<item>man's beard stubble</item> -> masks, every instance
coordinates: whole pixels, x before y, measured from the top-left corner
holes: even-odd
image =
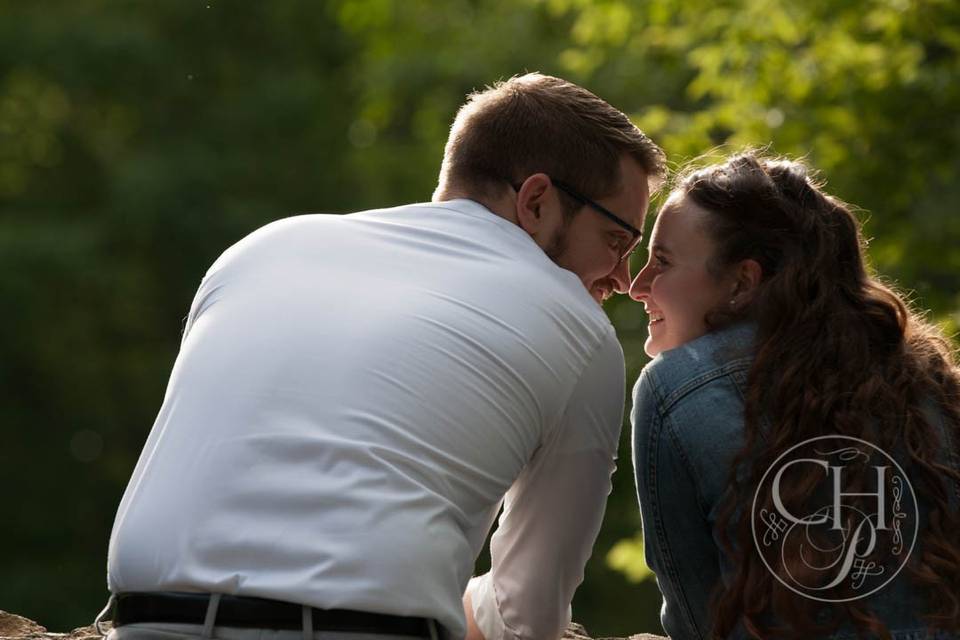
[[[567,251],[569,243],[569,218],[565,218],[563,224],[555,236],[544,249],[545,254],[559,267],[570,270],[561,260]],[[595,285],[602,283],[610,285],[605,287],[603,291],[599,292],[583,281],[584,286],[601,306],[608,295],[614,288],[612,282],[608,279],[604,279],[591,284]]]
[[[568,246],[568,236],[569,220],[565,217],[562,226],[544,249],[545,254],[556,264],[561,267],[565,266],[559,260],[567,250]]]

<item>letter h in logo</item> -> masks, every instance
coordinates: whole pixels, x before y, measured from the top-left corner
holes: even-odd
[[[887,530],[885,503],[884,497],[886,472],[889,466],[874,465],[877,477],[877,492],[842,492],[841,487],[841,474],[844,467],[830,465],[829,468],[833,475],[833,529],[838,530],[842,529],[839,519],[841,500],[843,496],[876,496],[877,506],[875,514],[877,518],[876,529],[881,530]]]

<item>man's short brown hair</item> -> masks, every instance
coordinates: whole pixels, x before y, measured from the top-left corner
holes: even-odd
[[[619,163],[623,153],[633,157],[646,172],[652,193],[662,182],[666,173],[664,152],[631,122],[628,117],[586,89],[562,79],[537,73],[527,73],[471,94],[456,116],[445,149],[437,193],[453,190],[484,198],[495,196],[510,185],[519,183],[534,173],[542,172],[569,184],[587,197],[602,198],[615,193],[620,186]]]

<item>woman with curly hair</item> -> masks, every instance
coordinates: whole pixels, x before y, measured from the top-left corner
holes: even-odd
[[[937,329],[910,308],[902,295],[870,273],[858,222],[848,205],[822,191],[801,163],[744,153],[681,178],[657,217],[647,261],[631,286],[631,296],[644,304],[650,323],[645,350],[652,358],[634,388],[634,466],[644,531],[645,554],[663,595],[662,624],[672,638],[960,638],[960,375],[953,348]]]

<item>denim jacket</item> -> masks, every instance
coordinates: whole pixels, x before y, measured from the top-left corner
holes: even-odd
[[[713,589],[731,569],[730,560],[721,552],[716,535],[716,521],[728,480],[731,461],[743,444],[743,400],[752,357],[753,325],[741,324],[705,335],[673,350],[662,352],[645,367],[634,388],[633,429],[633,461],[642,520],[646,563],[654,571],[663,599],[660,622],[673,640],[710,638],[708,603]],[[903,640],[927,637],[920,616],[927,606],[911,588],[904,571],[867,601],[872,611],[887,625],[894,639]],[[830,638],[856,638],[853,626],[844,626]],[[729,637],[748,638],[740,626]],[[943,632],[935,638],[957,638]],[[924,534],[921,527],[917,538],[919,546]]]

